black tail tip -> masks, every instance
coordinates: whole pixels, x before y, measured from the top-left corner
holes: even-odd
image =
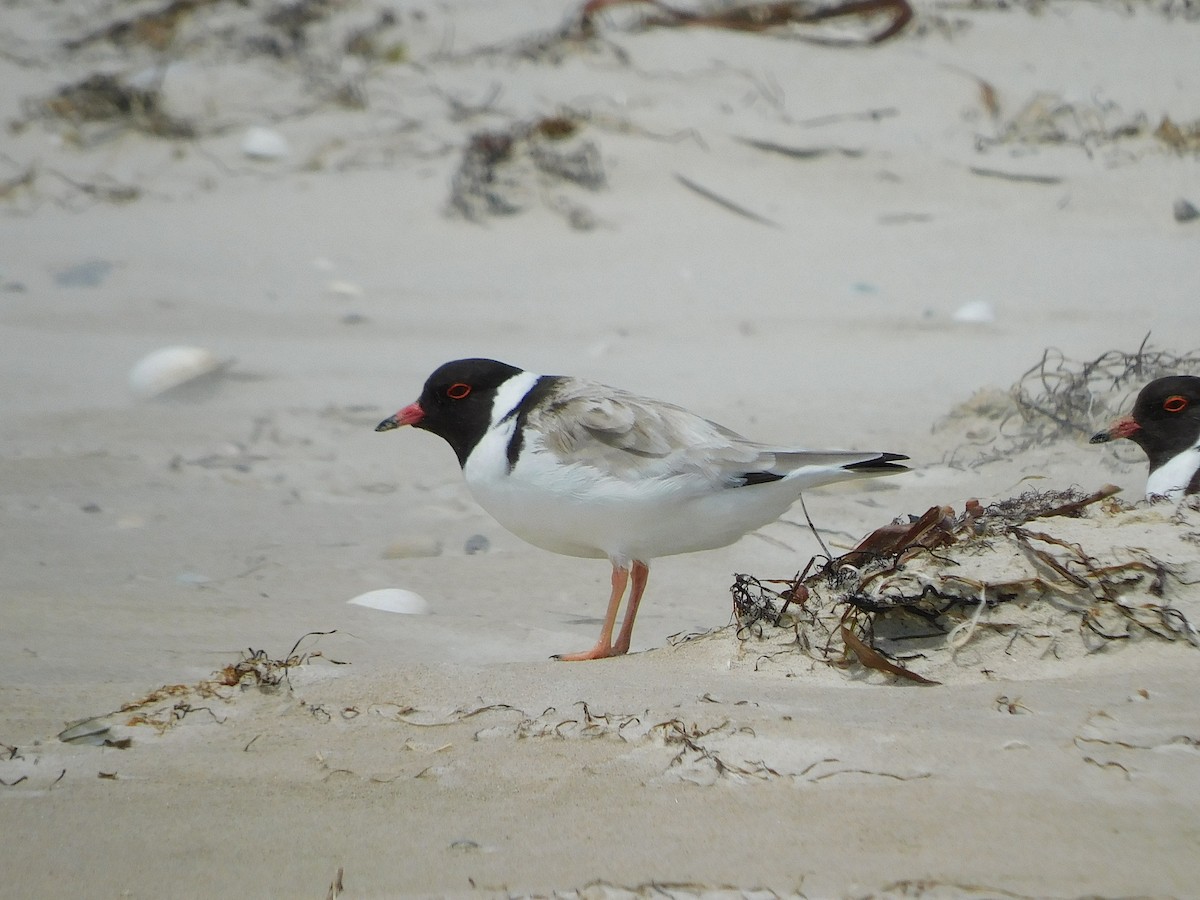
[[[881,473],[910,471],[909,466],[899,464],[899,461],[906,461],[911,458],[902,454],[883,452],[870,459],[844,466],[848,470],[859,471],[867,473]]]

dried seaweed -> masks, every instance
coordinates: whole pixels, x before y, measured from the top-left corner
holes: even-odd
[[[287,62],[295,93],[311,98],[265,111],[270,121],[306,115],[327,102],[360,109],[368,103],[365,83],[377,65],[392,65],[406,60],[408,50],[398,34],[399,18],[397,11],[382,9],[369,24],[343,0],[294,0],[255,4],[242,0],[146,0],[131,14],[123,13],[120,3],[102,5],[94,16],[71,19],[86,22],[86,28],[62,44],[66,55],[77,55],[104,43],[118,48],[123,72],[92,70],[74,83],[23,101],[22,116],[10,125],[17,132],[36,122],[59,128],[67,140],[85,147],[116,138],[132,130],[157,137],[185,139],[226,133],[237,125],[219,112],[225,103],[197,106],[183,100],[188,116],[179,114],[178,94],[162,91],[162,81],[178,60],[196,61],[258,58],[263,63]],[[59,67],[61,60],[46,63]]]
[[[1026,147],[1051,146],[1075,146],[1090,154],[1134,141],[1156,140],[1165,148],[1181,155],[1200,152],[1200,122],[1180,123],[1165,114],[1154,127],[1145,113],[1126,114],[1116,103],[1094,100],[1087,102],[1072,102],[1055,93],[1040,92],[1032,96],[1009,120],[998,123],[994,136],[977,138],[979,147],[1014,145]],[[991,106],[991,119],[997,120],[998,107]]]
[[[844,644],[857,658],[860,664],[868,668],[880,671],[924,685],[937,685],[941,682],[926,678],[908,669],[889,660],[878,651],[869,646],[850,629],[844,626],[839,631]]]
[[[99,42],[108,42],[121,47],[140,45],[160,52],[171,46],[182,26],[191,15],[205,8],[227,3],[244,7],[252,7],[243,0],[170,0],[160,6],[150,8],[129,18],[107,23],[79,37],[64,42],[64,49],[76,51]],[[248,44],[252,49],[278,57],[293,55],[303,49],[308,42],[307,30],[309,26],[327,20],[343,5],[336,0],[292,0],[292,2],[269,4],[259,18],[266,30],[249,37]],[[394,23],[394,16],[381,15],[376,24],[377,29]],[[361,44],[347,50],[361,55],[366,48]],[[240,35],[242,30],[230,29]]]
[[[701,27],[786,38],[836,46],[877,45],[902,34],[915,16],[909,0],[839,0],[823,3],[812,0],[762,0],[741,5],[711,1],[709,8],[697,11],[680,9],[658,0],[586,0],[564,24],[551,31],[522,38],[510,45],[483,48],[471,54],[506,55],[515,54],[529,59],[559,61],[570,51],[603,49],[624,65],[630,61],[627,52],[605,36],[614,31],[642,31],[655,28]],[[847,30],[832,32],[827,25],[853,19],[861,25],[854,34]],[[618,7],[629,8],[618,22],[606,14]]]
[[[733,730],[727,721],[704,729],[694,723],[690,725],[677,718],[654,725],[650,732],[656,733],[666,747],[679,747],[678,751],[668,765],[669,769],[687,764],[691,766],[702,764],[710,767],[716,777],[747,777],[763,780],[782,777],[782,773],[769,766],[762,760],[732,763],[703,743],[703,739],[715,734],[733,734],[741,731],[753,734],[748,728]]]
[[[344,885],[344,867],[339,866],[327,892],[326,900],[337,900],[345,890]]]
[[[307,637],[335,634],[336,630],[324,632],[309,632],[299,638],[285,658],[273,659],[263,650],[247,649],[240,661],[228,665],[219,671],[211,682],[201,682],[201,685],[211,684],[246,687],[254,686],[262,688],[276,687],[286,682],[290,690],[290,670],[324,655],[321,651],[296,652]],[[342,665],[346,663],[330,659],[331,664]]]
[[[1179,154],[1190,153],[1200,153],[1200,120],[1191,123],[1181,124],[1174,122],[1169,116],[1164,116],[1153,133],[1157,139]]]
[[[472,221],[481,222],[489,217],[514,215],[530,207],[550,189],[574,186],[593,192],[602,189],[607,182],[598,146],[594,141],[578,136],[584,123],[581,118],[561,114],[527,122],[519,122],[503,130],[479,131],[469,138],[457,171],[453,177],[449,205],[452,211]],[[578,204],[561,195],[544,201],[548,207],[565,215],[572,227],[583,231],[596,226],[593,217]]]
[[[74,51],[100,41],[108,41],[118,45],[144,44],[156,50],[165,49],[173,40],[178,26],[188,14],[203,6],[219,3],[224,0],[173,0],[160,8],[149,10],[133,17],[108,24],[79,38],[66,41],[64,45],[66,49]]]
[[[773,32],[801,25],[812,25],[835,19],[856,18],[865,20],[884,19],[886,24],[862,38],[862,43],[879,44],[899,34],[913,18],[913,11],[907,0],[845,0],[827,5],[791,0],[771,0],[738,6],[721,6],[708,11],[696,12],[674,8],[658,0],[588,0],[583,6],[576,26],[585,33],[595,30],[597,13],[617,6],[634,5],[649,6],[651,11],[640,21],[640,27],[706,27],[753,33]]]
[[[676,173],[675,177],[677,181],[700,196],[737,215],[755,222],[775,228],[780,228],[779,224],[735,202],[728,199],[680,174]]]
[[[1006,393],[983,391],[956,407],[934,430],[943,431],[965,424],[973,443],[955,448],[947,462],[966,461],[974,465],[1010,458],[1023,450],[1064,440],[1085,441],[1120,411],[1129,407],[1138,390],[1147,382],[1165,375],[1200,371],[1200,348],[1181,353],[1152,347],[1148,334],[1134,352],[1114,349],[1086,361],[1072,360],[1055,348],[1045,349],[1040,360],[1028,369]],[[980,429],[980,420],[996,423]]]
[[[158,88],[137,86],[110,74],[97,73],[60,88],[52,97],[26,105],[26,118],[50,117],[60,119],[78,128],[89,123],[116,125],[164,138],[191,138],[197,135],[192,123],[170,116],[163,108]]]
[[[1013,389],[1014,398],[1023,420],[1043,441],[1068,436],[1084,437],[1091,434],[1097,422],[1116,413],[1117,409],[1145,383],[1159,377],[1200,368],[1200,349],[1181,354],[1151,348],[1148,334],[1135,352],[1110,350],[1091,361],[1076,363],[1055,349],[1046,349],[1041,360],[1024,374]]]
[[[1054,519],[1082,516],[1099,507],[1101,516],[1121,513],[1113,485],[1086,494],[1076,489],[1027,493],[986,506],[972,499],[958,515],[950,506],[932,506],[925,514],[879,528],[838,558],[814,557],[803,572],[790,579],[762,579],[738,573],[731,588],[739,639],[746,641],[780,629],[791,633],[787,651],[842,668],[855,664],[920,684],[937,683],[912,670],[897,654],[903,648],[955,654],[985,630],[1002,629],[1010,634],[1009,646],[1019,637],[1046,636],[1023,631],[1019,621],[985,622],[984,613],[1012,604],[1014,608],[1051,607],[1066,621],[1074,621],[1085,652],[1092,652],[1113,641],[1148,636],[1166,641],[1185,641],[1200,649],[1200,631],[1166,599],[1168,586],[1183,584],[1179,571],[1139,549],[1108,553],[1101,559],[1079,544],[1052,534]],[[1007,561],[988,569],[988,558]]]
[[[298,652],[300,645],[309,637],[333,634],[337,631],[307,633],[299,638],[284,659],[271,658],[265,651],[248,649],[237,662],[226,665],[211,678],[193,685],[179,684],[164,685],[135,700],[122,705],[114,712],[74,722],[58,734],[59,740],[69,743],[113,747],[126,750],[132,741],[128,738],[114,738],[112,729],[116,726],[134,727],[147,724],[162,733],[193,713],[206,712],[218,723],[225,721],[211,707],[194,705],[193,701],[199,699],[230,700],[229,688],[274,690],[285,684],[291,691],[290,670],[322,656],[337,666],[345,663],[325,657],[321,651]]]

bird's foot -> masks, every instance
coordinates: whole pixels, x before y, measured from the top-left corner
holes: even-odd
[[[562,661],[582,661],[599,659],[623,655],[628,649],[620,649],[606,643],[600,643],[589,650],[566,654],[556,654],[552,658]]]

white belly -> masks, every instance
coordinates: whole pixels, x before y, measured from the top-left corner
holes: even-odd
[[[747,487],[714,488],[696,476],[637,481],[623,480],[584,464],[564,466],[548,453],[526,453],[510,473],[505,452],[511,430],[490,432],[464,466],[464,477],[474,497],[501,525],[533,545],[564,555],[625,561],[640,560],[725,546],[780,517],[799,496],[800,488],[783,481]],[[503,442],[503,446],[486,448],[488,441]]]
[[[1171,500],[1178,500],[1182,498],[1187,487],[1200,465],[1200,444],[1180,453],[1151,473],[1146,483],[1146,497],[1165,497]]]

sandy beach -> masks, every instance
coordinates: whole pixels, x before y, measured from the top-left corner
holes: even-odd
[[[378,0],[8,3],[0,19],[0,569],[0,897],[375,897],[419,896],[1189,897],[1200,882],[1200,642],[1200,538],[1200,509],[1145,503],[1146,459],[1129,442],[1089,447],[1086,438],[1145,383],[1129,362],[1144,344],[1200,374],[1200,119],[1199,16],[1191,3],[920,3],[900,33],[870,44],[893,12],[752,30],[670,20],[667,8],[617,3],[580,27],[581,3]],[[806,494],[807,513],[835,555],[891,520],[1043,491],[1123,489],[1077,516],[1037,520],[1043,547],[1105,566],[1146,565],[1117,585],[1127,609],[1179,612],[1163,629],[1129,615],[1119,636],[1098,640],[1091,608],[1065,587],[979,611],[985,627],[959,647],[940,637],[895,658],[936,686],[889,675],[847,651],[827,660],[801,650],[798,629],[732,625],[734,573],[789,580],[822,550],[800,510],[722,550],[656,560],[629,656],[580,664],[549,658],[593,643],[608,592],[608,564],[551,555],[505,532],[469,496],[453,453],[430,433],[374,433],[442,361],[487,355],[542,373],[569,373],[672,401],[763,442],[907,453],[912,473]],[[1023,402],[1108,353],[1092,411],[1070,429],[1028,419]],[[1055,582],[1054,572],[1002,560],[998,542],[970,545],[979,583]],[[163,347],[191,347],[199,376],[166,392],[135,365]],[[415,592],[429,608],[409,616],[347,602],[384,587]],[[936,580],[951,566],[925,553],[919,571]]]

